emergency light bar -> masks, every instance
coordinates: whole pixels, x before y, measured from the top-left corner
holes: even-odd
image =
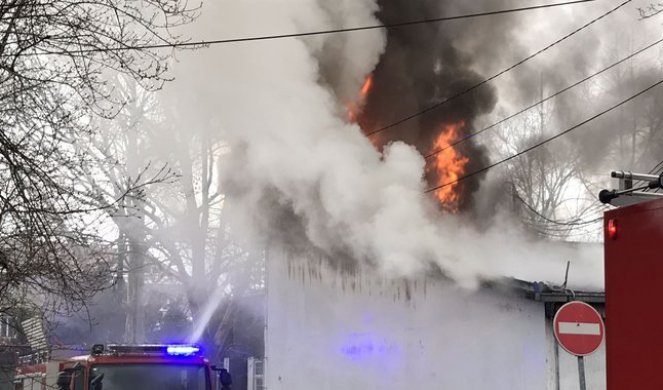
[[[92,349],[92,354],[95,355],[107,354],[116,355],[154,356],[199,356],[201,353],[201,349],[199,346],[190,344],[155,344],[133,345],[116,345],[112,344],[104,348],[103,344],[95,344]]]
[[[191,345],[171,345],[166,347],[167,354],[171,355],[182,356],[186,356],[197,355],[200,351],[200,347]]]

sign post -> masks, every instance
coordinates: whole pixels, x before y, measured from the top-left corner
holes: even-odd
[[[581,390],[586,390],[586,386],[584,364],[584,357],[593,353],[598,349],[604,339],[605,327],[601,315],[591,306],[583,302],[577,301],[573,301],[562,306],[557,312],[553,320],[554,332],[555,337],[558,342],[567,352],[578,357],[578,364],[580,387]]]
[[[585,374],[584,361],[584,357],[582,356],[578,356],[578,368],[579,374],[580,390],[586,390],[586,381]]]

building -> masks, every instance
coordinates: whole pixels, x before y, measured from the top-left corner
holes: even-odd
[[[265,386],[270,390],[329,389],[510,389],[576,389],[578,385],[577,361],[555,344],[551,319],[562,304],[571,300],[584,300],[603,312],[604,294],[600,292],[574,291],[544,283],[507,279],[486,283],[475,292],[462,289],[439,275],[432,275],[415,280],[389,280],[368,269],[341,270],[320,258],[306,258],[272,252],[268,260],[266,298],[257,306],[254,298],[248,311],[264,311],[264,353],[249,360],[247,389],[258,390]],[[605,389],[605,355],[602,350],[586,358],[588,389]],[[238,359],[232,359],[231,363],[246,373],[244,365],[237,366]]]
[[[0,390],[14,390],[13,378],[16,365],[18,362],[18,356],[29,351],[29,346],[19,344],[19,335],[16,329],[15,323],[12,318],[5,315],[0,315]]]

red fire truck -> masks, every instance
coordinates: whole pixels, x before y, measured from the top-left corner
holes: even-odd
[[[619,189],[611,191],[603,190],[601,197],[602,201],[618,206],[626,206],[609,211],[605,215],[605,270],[607,390],[636,389],[663,389],[663,376],[661,370],[663,363],[663,312],[659,311],[660,287],[663,283],[663,259],[660,246],[663,242],[663,193],[652,191],[663,188],[663,175],[642,174],[615,171],[611,176],[620,180]]]
[[[217,388],[217,379],[222,389],[229,389],[231,382],[230,374],[224,369],[213,366],[201,355],[199,347],[194,345],[107,345],[98,344],[93,346],[90,355],[77,356],[58,361],[52,360],[34,364],[19,364],[14,380],[16,390],[141,390],[211,390]],[[218,376],[212,374],[218,371]]]

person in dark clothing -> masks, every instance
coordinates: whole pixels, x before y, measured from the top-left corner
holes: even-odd
[[[228,371],[227,369],[223,368],[219,371],[219,381],[221,384],[221,390],[231,390],[232,380],[231,375]]]

